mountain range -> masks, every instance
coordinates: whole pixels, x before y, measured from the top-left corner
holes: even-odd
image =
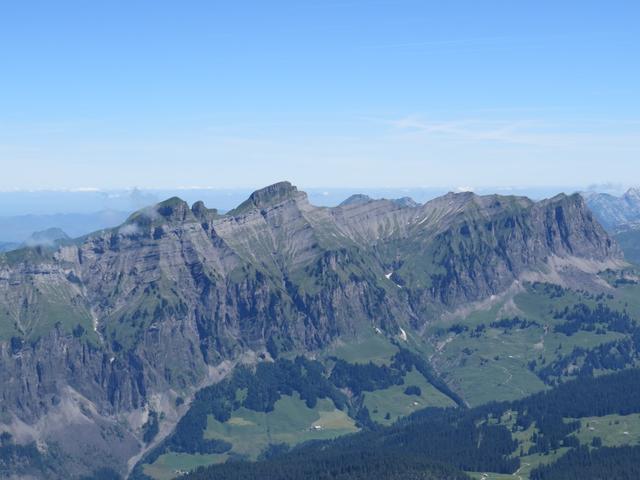
[[[636,263],[640,263],[640,189],[632,188],[620,196],[594,192],[583,193],[588,206],[594,213],[599,222],[610,232],[623,250],[627,259]]]
[[[32,214],[5,216],[0,216],[0,243],[6,244],[4,249],[14,248],[27,241],[34,233],[54,229],[62,230],[72,237],[79,237],[95,231],[119,225],[126,219],[129,213],[122,211],[109,210],[92,213],[38,214]],[[0,251],[4,247],[0,246]]]
[[[563,194],[537,202],[524,197],[451,193],[419,205],[410,199],[376,200],[357,194],[333,208],[310,205],[306,194],[284,181],[253,192],[245,201],[224,215],[198,201],[191,206],[175,197],[131,214],[121,225],[92,233],[78,239],[26,247],[0,255],[0,429],[10,434],[12,445],[33,450],[13,450],[4,461],[5,472],[35,478],[100,478],[98,473],[167,479],[180,470],[167,459],[204,458],[203,464],[214,463],[216,455],[249,458],[261,452],[242,452],[233,436],[203,437],[202,431],[229,431],[228,418],[240,408],[269,416],[284,398],[306,415],[312,410],[326,421],[307,428],[303,440],[340,418],[341,433],[365,429],[376,423],[388,423],[401,415],[390,407],[366,407],[374,392],[386,392],[410,378],[425,391],[405,413],[411,413],[432,400],[464,408],[491,400],[513,399],[550,387],[581,369],[560,364],[564,356],[557,349],[544,364],[533,364],[548,343],[568,334],[548,325],[573,325],[554,298],[590,301],[597,295],[612,295],[617,286],[636,285],[620,247],[597,219],[613,219],[604,225],[632,221],[631,192],[622,200]],[[496,331],[536,332],[507,354],[493,359],[463,341],[481,342],[490,321]],[[565,341],[588,349],[632,333],[592,329]],[[491,361],[508,376],[496,389],[481,388],[484,381],[470,374]],[[313,373],[322,390],[310,395],[306,380]],[[184,440],[188,421],[195,421],[196,440]],[[228,406],[212,408],[212,399],[229,397]],[[265,387],[254,386],[265,375],[278,379]],[[269,366],[262,377],[251,376],[263,365]],[[283,385],[281,376],[299,379]],[[356,365],[372,365],[362,373]],[[520,384],[513,372],[530,383]]]
[[[584,197],[589,207],[594,213],[600,222],[607,230],[616,231],[627,230],[640,227],[640,189],[636,188],[630,188],[622,196],[616,196],[608,193],[586,192],[582,194]]]

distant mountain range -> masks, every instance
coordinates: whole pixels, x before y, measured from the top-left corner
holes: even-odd
[[[41,232],[53,228],[60,229],[73,238],[82,236],[95,231],[116,226],[123,222],[131,212],[119,211],[101,211],[93,213],[77,213],[34,215],[24,215],[0,217],[0,240],[5,244],[4,251],[8,246],[25,243],[34,232]]]
[[[23,243],[0,242],[0,252],[5,252],[27,247],[40,247],[53,248],[72,241],[70,237],[65,232],[58,228],[51,228],[41,231],[35,232],[25,239]]]
[[[376,200],[358,194],[334,207],[316,207],[290,182],[281,182],[256,191],[225,215],[198,202],[191,206],[177,196],[135,212],[118,226],[100,230],[72,242],[58,229],[32,238],[36,244],[0,255],[0,424],[19,444],[40,446],[0,465],[7,470],[39,478],[96,477],[101,468],[116,476],[132,472],[136,478],[165,478],[182,469],[171,461],[256,458],[278,442],[273,438],[303,440],[346,433],[391,421],[426,405],[477,405],[486,401],[519,398],[580,372],[582,359],[573,368],[558,362],[574,353],[557,350],[559,343],[587,348],[631,334],[622,318],[616,334],[596,320],[585,334],[568,313],[569,306],[614,292],[614,283],[635,284],[618,245],[596,219],[580,195],[560,195],[537,202],[524,197],[450,193],[419,205],[410,199]],[[270,424],[269,440],[243,441],[234,428]],[[281,418],[276,426],[268,415],[278,415],[280,400],[286,401],[303,427]],[[487,377],[477,374],[488,364],[495,365]],[[545,341],[556,350],[543,359]],[[491,374],[500,376],[499,383],[488,383]]]
[[[131,212],[170,197],[177,196],[190,203],[200,200],[209,205],[214,205],[221,211],[231,210],[245,199],[255,189],[246,187],[230,188],[221,188],[197,186],[170,188],[154,188],[110,189],[82,188],[73,190],[39,191],[0,191],[0,217],[27,215],[44,215],[74,213],[90,213],[105,211]],[[374,187],[364,188],[342,187],[322,187],[306,188],[311,204],[323,206],[336,206],[355,191],[366,194],[373,198],[397,198],[409,196],[421,204],[451,191],[474,191],[479,194],[503,193],[539,199],[552,196],[559,191],[571,192],[576,191],[576,186],[556,187],[483,187],[475,189],[469,186],[453,187]]]
[[[589,207],[594,213],[602,225],[609,231],[615,232],[638,228],[640,227],[640,189],[632,188],[621,196],[617,196],[605,193],[589,192],[582,193]]]
[[[602,193],[588,192],[583,194],[588,205],[598,220],[615,238],[630,261],[640,264],[640,189],[632,188],[620,196]]]
[[[0,242],[0,252],[3,252],[12,250],[20,247],[20,243],[8,242]]]

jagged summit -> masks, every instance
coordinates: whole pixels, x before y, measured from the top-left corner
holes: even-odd
[[[194,217],[200,220],[210,220],[223,216],[214,208],[207,208],[203,201],[197,201],[190,207],[187,202],[180,198],[174,196],[156,204],[140,209],[129,216],[125,223],[147,224],[161,222],[180,222]],[[288,181],[282,181],[255,191],[247,199],[234,209],[225,214],[231,216],[254,209],[262,209],[273,206],[290,199],[302,199],[306,200],[307,196],[305,192],[300,191]]]
[[[205,221],[213,219],[218,218],[220,215],[217,209],[213,208],[207,208],[203,201],[197,201],[192,205],[191,210],[195,217],[202,221]]]
[[[197,201],[192,205],[191,209],[193,213],[197,216],[199,216],[206,213],[208,210],[205,205],[203,201]]]

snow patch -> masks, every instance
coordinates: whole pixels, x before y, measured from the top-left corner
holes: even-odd
[[[406,342],[408,339],[407,335],[404,329],[400,327],[400,338],[404,341]]]

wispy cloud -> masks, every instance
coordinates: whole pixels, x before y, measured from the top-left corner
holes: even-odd
[[[553,147],[563,147],[606,142],[621,142],[620,145],[634,145],[640,148],[640,123],[631,122],[617,128],[609,122],[580,121],[546,122],[531,120],[496,120],[474,119],[444,120],[431,120],[415,115],[411,115],[387,121],[388,125],[392,128],[392,133],[402,135],[408,138],[427,140],[442,140],[462,142],[491,142],[501,144]]]
[[[389,121],[391,126],[400,131],[419,133],[424,135],[437,136],[451,136],[471,140],[489,140],[519,142],[522,135],[517,133],[524,127],[518,123],[500,122],[493,122],[473,120],[438,121],[426,120],[413,116],[408,116],[400,119]]]

